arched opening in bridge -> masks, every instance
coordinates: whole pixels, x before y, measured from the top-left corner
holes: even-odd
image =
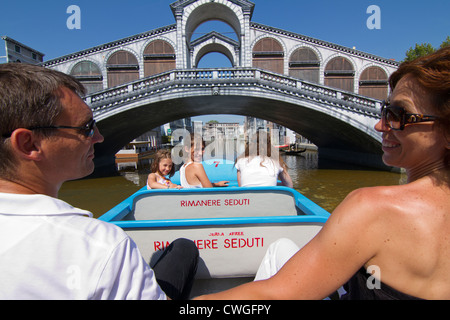
[[[237,115],[221,114],[211,114],[207,115],[204,115],[192,117],[192,121],[203,121],[201,122],[206,123],[209,121],[216,121],[220,123],[236,123],[243,124],[245,120],[244,116]]]
[[[192,66],[196,68],[228,68],[238,65],[239,58],[237,55],[239,44],[236,33],[227,23],[221,21],[211,20],[203,23],[197,27],[192,36],[192,40],[190,45],[192,54]]]
[[[194,33],[198,32],[203,29],[205,24],[210,25],[221,23],[227,24],[233,32],[233,33],[237,35],[241,33],[241,27],[240,22],[235,13],[235,12],[225,5],[218,3],[210,3],[204,4],[196,8],[191,12],[189,17],[186,22],[186,38],[188,45],[194,38],[193,37]],[[227,33],[230,32],[227,36],[231,38],[232,34],[229,30]]]
[[[318,163],[317,147],[304,137],[281,125],[268,120],[254,117],[229,114],[209,114],[188,118],[175,120],[160,127],[154,128],[131,141],[116,154],[116,165],[119,170],[126,169],[131,166],[137,169],[147,169],[152,162],[154,153],[161,148],[174,148],[178,150],[185,140],[186,136],[193,133],[200,134],[206,145],[202,160],[221,159],[235,161],[237,157],[242,156],[248,143],[258,135],[269,133],[274,150],[283,157],[288,154],[296,155],[296,151],[302,153],[308,150],[307,154],[313,153],[315,169]],[[136,161],[130,161],[129,155],[134,153],[138,154]],[[176,162],[176,169],[183,163]],[[182,159],[176,157],[177,161]],[[284,153],[288,151],[292,153]]]
[[[232,67],[232,63],[231,62],[224,54],[217,52],[210,52],[203,56],[200,60],[197,66],[197,68],[228,68]]]
[[[269,88],[247,85],[234,87],[234,78],[229,83],[222,81],[224,85],[217,88],[204,84],[215,83],[204,78],[198,79],[191,76],[206,73],[187,70],[183,74],[189,75],[185,82],[185,86],[173,86],[170,81],[164,90],[153,91],[140,89],[135,93],[140,95],[138,100],[130,99],[131,103],[99,115],[98,127],[105,138],[104,142],[96,146],[96,166],[107,169],[111,164],[114,154],[133,139],[152,129],[181,118],[202,116],[210,114],[232,114],[265,119],[282,125],[300,134],[317,146],[322,158],[335,159],[342,162],[346,161],[367,166],[379,166],[379,152],[380,148],[379,137],[372,124],[376,119],[375,115],[365,113],[329,108],[296,94],[283,91],[282,96],[274,96],[274,90],[279,86],[275,85]]]
[[[193,31],[191,41],[196,40],[209,33],[212,31],[215,31],[220,34],[236,41],[239,41],[238,37],[236,33],[230,25],[222,21],[216,20],[209,20],[201,24]]]

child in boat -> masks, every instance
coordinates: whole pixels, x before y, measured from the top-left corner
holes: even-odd
[[[147,185],[147,189],[163,189],[176,188],[180,189],[181,186],[172,183],[166,176],[172,177],[175,172],[175,168],[172,161],[171,154],[171,150],[159,150],[156,154],[153,162],[151,168],[152,173],[148,174]]]
[[[205,145],[203,140],[200,136],[193,134],[191,138],[190,148],[186,146],[185,151],[188,156],[188,158],[180,169],[180,183],[183,188],[200,188],[223,187],[227,187],[229,182],[230,181],[220,181],[213,184],[208,178],[202,163],[203,154]]]
[[[288,173],[288,168],[276,149],[272,146],[271,141],[270,134],[264,131],[260,131],[254,135],[250,144],[248,141],[244,153],[236,159],[235,164],[237,171],[238,186],[243,187],[270,186],[276,186],[278,179],[281,180],[281,185],[292,188],[293,184],[292,180]]]

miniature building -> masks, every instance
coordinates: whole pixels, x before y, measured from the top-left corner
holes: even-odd
[[[38,64],[43,62],[44,54],[21,43],[13,39],[6,36],[1,37],[5,42],[6,58],[6,62],[13,62],[34,64]]]

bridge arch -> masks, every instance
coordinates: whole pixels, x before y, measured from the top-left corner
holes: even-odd
[[[223,44],[217,43],[208,43],[210,44],[205,44],[201,47],[197,49],[199,50],[195,53],[194,58],[195,60],[194,67],[197,68],[200,61],[203,57],[209,53],[215,52],[220,53],[226,56],[230,62],[232,66],[236,66],[236,58],[235,53],[230,50],[230,48]]]
[[[193,64],[194,68],[198,68],[198,64],[202,57],[209,53],[213,52],[217,52],[222,54],[226,56],[230,61],[232,66],[236,66],[239,65],[239,57],[238,53],[239,49],[239,46],[237,42],[214,31],[198,39],[192,43],[192,50]]]
[[[211,96],[206,98],[202,96],[194,96],[175,98],[168,98],[168,92],[161,92],[159,98],[142,105],[127,109],[98,121],[98,126],[105,139],[103,143],[96,146],[96,153],[97,161],[105,160],[103,152],[118,151],[130,141],[154,127],[186,117],[221,113],[255,117],[279,124],[301,134],[309,140],[319,146],[319,153],[321,158],[330,158],[349,162],[349,158],[353,157],[352,162],[360,165],[371,166],[374,156],[361,158],[361,154],[373,154],[375,149],[379,149],[379,143],[372,137],[361,133],[366,127],[364,121],[356,120],[349,116],[340,117],[325,110],[316,110],[313,102],[301,105],[296,103],[253,96],[249,97],[235,96]],[[113,159],[114,154],[110,154],[108,158]],[[133,126],[126,125],[133,122]]]
[[[96,147],[97,165],[103,165],[114,158],[114,154],[130,141],[150,129],[181,118],[212,114],[221,114],[246,115],[264,119],[277,123],[300,133],[318,146],[321,157],[339,158],[343,161],[381,167],[381,136],[373,127],[379,118],[380,104],[378,100],[366,98],[342,91],[286,77],[260,69],[250,68],[232,69],[175,70],[137,81],[86,97],[86,101],[92,108],[100,130],[105,137],[105,141]]]
[[[229,1],[222,3],[216,2],[212,2],[208,0],[200,0],[186,7],[184,11],[184,21],[186,21],[184,29],[186,36],[186,44],[191,43],[192,34],[199,25],[206,21],[215,20],[221,21],[229,25],[235,32],[239,40],[243,29],[243,19],[238,6]]]

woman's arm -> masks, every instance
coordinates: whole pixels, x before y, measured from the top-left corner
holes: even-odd
[[[222,187],[227,187],[229,182],[230,181],[220,181],[212,184],[208,177],[202,164],[200,163],[194,163],[191,165],[193,172],[194,176],[199,180],[202,185],[203,188]]]
[[[192,170],[190,173],[195,177],[196,177],[201,184],[203,188],[212,188],[213,186],[206,174],[205,170],[202,164],[198,162],[194,162],[185,170]],[[187,182],[191,184],[192,185],[197,183],[192,183],[189,181]]]
[[[295,254],[283,267],[279,272],[270,279],[248,283],[220,293],[199,297],[201,299],[323,299],[335,291],[346,282],[368,261],[376,255],[378,248],[379,242],[373,231],[380,224],[374,223],[374,201],[367,201],[367,192],[363,195],[355,193],[344,200],[332,214],[320,232],[306,245]]]
[[[212,183],[213,187],[228,187],[229,181],[220,181],[218,182]]]
[[[284,170],[279,174],[278,178],[281,180],[282,185],[287,186],[285,187],[293,188],[293,182],[291,178],[286,169],[282,169]]]
[[[169,188],[173,188],[182,189],[183,187],[179,185],[172,183],[169,179]]]

